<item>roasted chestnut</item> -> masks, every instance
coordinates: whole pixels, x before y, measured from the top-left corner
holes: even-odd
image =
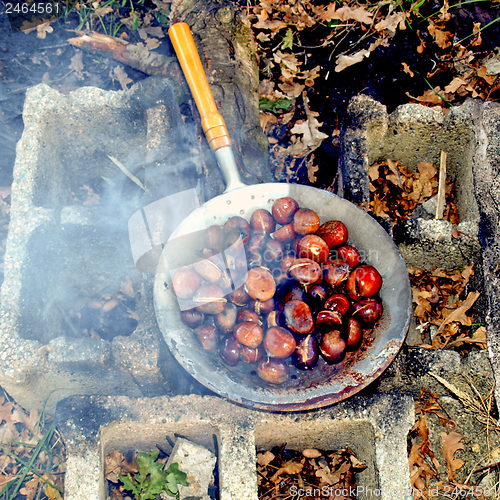
[[[246,309],[241,309],[238,311],[237,318],[237,323],[245,322],[250,321],[260,324],[261,324],[261,321],[259,316],[255,311],[248,309],[244,308]]]
[[[212,259],[208,258],[197,261],[193,263],[193,267],[198,274],[204,279],[210,283],[217,283],[223,276],[223,272],[219,266]]]
[[[270,263],[274,263],[281,260],[283,256],[284,252],[283,250],[283,246],[281,242],[275,239],[270,239],[265,242],[263,252],[263,256],[265,261]]]
[[[240,352],[241,346],[234,336],[231,335],[224,338],[220,351],[220,354],[223,360],[230,365],[233,366],[237,364],[240,358]]]
[[[212,325],[202,325],[194,329],[195,333],[203,348],[204,349],[211,352],[217,352],[218,336],[216,328]]]
[[[250,297],[249,296],[246,292],[243,285],[233,290],[228,296],[229,300],[238,306],[243,306],[247,305],[250,301]]]
[[[290,197],[283,197],[278,199],[273,203],[271,211],[274,218],[278,223],[284,225],[289,223],[293,220],[293,216],[299,208],[297,201]]]
[[[254,363],[258,361],[264,357],[265,351],[261,344],[258,348],[251,348],[245,345],[241,345],[240,350],[240,359],[247,363]]]
[[[280,227],[269,236],[274,239],[284,243],[291,241],[295,239],[296,235],[293,229],[293,224],[290,223]]]
[[[181,299],[187,299],[193,296],[201,284],[201,279],[198,273],[193,269],[189,267],[182,267],[175,272],[172,279],[172,283],[173,289],[177,297]]]
[[[362,341],[363,336],[362,329],[358,321],[352,317],[348,319],[347,330],[347,336],[346,347],[348,351],[353,351],[357,349],[360,345]]]
[[[329,293],[329,289],[323,284],[318,284],[313,286],[307,295],[309,296],[307,301],[312,309],[316,310],[321,309]]]
[[[335,311],[339,311],[341,315],[345,315],[349,309],[350,305],[349,299],[345,295],[341,294],[333,294],[325,301],[324,305],[324,309]]]
[[[240,216],[231,216],[226,222],[223,227],[223,229],[226,234],[236,229],[241,236],[244,245],[248,242],[250,232],[250,226],[247,220]]]
[[[314,234],[307,234],[300,239],[297,243],[296,248],[296,252],[299,257],[311,259],[317,262],[325,262],[329,255],[329,248],[325,241],[320,237]]]
[[[216,285],[209,284],[205,285],[201,285],[198,289],[193,297],[194,304],[197,305],[199,311],[209,314],[218,314],[222,312],[227,301],[224,297],[223,289]]]
[[[274,384],[279,384],[283,383],[288,379],[289,375],[289,370],[287,365],[282,359],[278,358],[270,358],[261,360],[258,364],[257,371],[260,378],[269,383]]]
[[[361,265],[352,271],[347,282],[347,290],[349,295],[355,300],[357,300],[361,297],[370,297],[376,294],[380,290],[382,283],[382,277],[374,267],[370,265]]]
[[[249,270],[247,276],[245,283],[245,289],[249,296],[260,301],[267,301],[273,297],[276,289],[276,285],[272,274],[266,269],[262,267],[257,267]]]
[[[328,262],[322,265],[324,281],[332,287],[339,287],[343,283],[349,278],[350,271],[350,267],[346,262],[340,261],[336,261],[333,263]]]
[[[296,211],[293,218],[293,227],[295,232],[300,235],[303,235],[315,233],[319,229],[320,225],[320,221],[317,213],[312,210],[305,208],[303,208]]]
[[[245,321],[247,322],[238,323],[235,327],[233,333],[238,342],[249,347],[254,348],[258,347],[261,343],[263,339],[263,332],[262,328],[258,323],[251,321]]]
[[[317,313],[314,324],[318,331],[322,331],[323,332],[331,330],[342,327],[343,318],[339,311],[326,310],[322,310]]]
[[[321,278],[321,269],[320,265],[316,262],[310,259],[303,258],[299,258],[294,260],[293,264],[289,267],[288,271],[289,275],[304,285],[309,285],[318,282]]]
[[[257,300],[253,301],[251,305],[255,311],[258,315],[264,315],[269,313],[275,309],[275,303],[274,298],[272,298],[266,301],[261,301]]]
[[[374,299],[363,299],[353,305],[353,316],[357,318],[365,324],[371,324],[378,320],[381,317],[383,308],[381,304],[378,300]]]
[[[340,247],[337,251],[340,258],[346,262],[352,268],[356,267],[360,262],[361,258],[359,253],[355,247],[349,245],[345,245]]]
[[[253,231],[259,233],[263,233],[268,234],[273,232],[275,228],[275,221],[272,216],[270,212],[264,209],[256,209],[252,214],[250,221],[250,225]]]
[[[346,352],[346,343],[340,331],[336,330],[331,330],[333,331],[326,332],[322,337],[320,345],[320,350],[321,354],[325,360],[329,363],[333,363],[335,364],[340,362],[344,359]]]
[[[319,346],[317,337],[313,334],[309,334],[298,341],[297,342],[296,348],[292,356],[292,361],[296,368],[303,370],[310,370],[316,365],[319,357]]]
[[[338,246],[343,245],[347,242],[348,238],[348,231],[345,225],[340,221],[335,220],[326,222],[320,226],[316,234],[322,238],[323,238],[330,248],[333,248]]]
[[[291,330],[296,333],[304,335],[312,331],[314,324],[310,308],[305,302],[297,300],[290,300],[285,304],[283,312],[286,326]]]
[[[191,328],[195,328],[199,326],[203,323],[204,318],[204,314],[200,311],[196,309],[186,310],[181,312],[181,318],[184,323]]]
[[[223,311],[215,316],[215,323],[218,328],[221,332],[226,334],[232,331],[236,323],[238,311],[235,305],[231,303],[226,303]]]
[[[270,327],[267,331],[264,337],[263,345],[268,355],[272,357],[285,358],[291,355],[295,349],[296,345],[295,338],[290,332],[283,328],[279,327]]]
[[[219,225],[212,225],[206,229],[205,236],[206,243],[207,247],[214,251],[216,254],[224,250],[225,237],[223,228]]]

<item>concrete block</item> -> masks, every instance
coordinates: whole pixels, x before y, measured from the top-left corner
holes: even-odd
[[[59,428],[68,444],[68,467],[81,463],[78,457],[100,457],[99,476],[86,469],[89,475],[85,478],[86,492],[70,478],[76,477],[74,470],[68,471],[70,480],[65,482],[65,499],[97,498],[101,500],[106,499],[103,464],[105,456],[113,450],[125,451],[131,449],[146,451],[165,442],[165,434],[177,433],[217,454],[219,475],[219,500],[257,500],[256,451],[285,443],[291,449],[319,448],[332,449],[350,446],[369,467],[357,475],[358,497],[363,500],[375,498],[400,500],[409,494],[409,479],[406,443],[407,434],[414,422],[413,398],[406,396],[388,394],[353,398],[343,403],[319,410],[288,414],[278,414],[242,408],[216,397],[183,396],[134,399],[123,397],[72,397],[58,403],[57,416]],[[216,438],[217,453],[212,440],[214,434]]]

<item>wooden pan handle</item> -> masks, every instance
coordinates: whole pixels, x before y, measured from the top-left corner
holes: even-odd
[[[201,124],[210,146],[214,152],[224,147],[231,146],[229,135],[223,118],[219,112],[215,103],[211,90],[189,27],[186,23],[176,23],[168,29],[169,36],[192,94],[201,117]]]

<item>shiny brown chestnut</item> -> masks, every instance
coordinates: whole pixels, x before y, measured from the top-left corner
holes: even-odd
[[[263,250],[263,255],[264,261],[268,262],[273,263],[277,262],[281,260],[284,254],[283,246],[281,242],[274,239],[270,239],[265,242]]]
[[[347,282],[347,290],[349,295],[355,300],[357,300],[362,297],[370,297],[376,294],[380,289],[382,285],[382,277],[374,267],[370,265],[361,265],[353,270],[350,275]]]
[[[323,332],[340,328],[342,328],[343,318],[339,311],[326,310],[322,310],[317,313],[314,323],[317,330]]]
[[[271,211],[273,216],[277,223],[284,225],[289,223],[293,220],[293,216],[299,208],[299,205],[297,201],[290,197],[283,197],[274,201]]]
[[[328,221],[321,225],[317,231],[317,235],[324,239],[330,248],[333,248],[338,246],[343,245],[347,242],[348,238],[348,231],[345,225],[341,221],[333,220],[332,221]]]
[[[360,345],[362,341],[363,335],[362,329],[359,322],[354,318],[350,317],[348,321],[347,326],[347,336],[346,347],[348,351],[355,351]]]
[[[279,327],[270,327],[267,331],[264,337],[263,345],[268,355],[272,357],[281,358],[285,358],[291,355],[295,349],[296,343],[294,336],[290,332],[283,328]]]
[[[256,209],[252,214],[250,221],[250,225],[253,231],[259,233],[263,233],[268,234],[273,232],[275,228],[275,221],[273,217],[269,211],[265,209]]]
[[[233,366],[237,364],[240,358],[240,354],[241,346],[234,336],[231,335],[224,338],[222,345],[220,349],[220,354],[223,360],[230,365]]]
[[[269,236],[274,239],[279,241],[283,243],[286,243],[295,239],[296,235],[293,229],[293,224],[290,223],[280,227]]]
[[[353,317],[357,318],[363,323],[368,325],[373,323],[378,320],[381,316],[383,311],[382,304],[378,300],[369,298],[367,299],[363,299],[353,305]]]
[[[275,303],[274,298],[272,298],[266,301],[262,301],[256,300],[251,303],[251,306],[255,311],[258,315],[264,315],[269,313],[275,309]]]
[[[320,226],[320,221],[317,213],[312,210],[306,208],[298,209],[294,215],[293,220],[293,227],[295,232],[300,235],[303,235],[315,233],[317,232]]]
[[[223,229],[226,234],[233,230],[237,230],[241,236],[244,245],[248,242],[250,234],[250,226],[247,220],[240,216],[232,216],[224,223]]]
[[[244,289],[244,288],[243,284],[241,286],[233,290],[228,296],[229,300],[236,305],[242,307],[246,305],[250,302],[250,298],[249,296]]]
[[[245,283],[245,289],[250,297],[262,301],[267,301],[273,297],[276,289],[276,285],[273,277],[270,271],[262,267],[257,267],[249,270],[247,276]]]
[[[329,363],[335,364],[341,362],[344,358],[346,354],[346,343],[340,331],[334,330],[325,333],[322,337],[320,345],[320,350],[321,354],[325,360]]]
[[[305,302],[297,300],[290,300],[285,304],[283,312],[286,326],[291,330],[296,333],[304,335],[312,331],[314,324],[310,308]]]
[[[237,323],[245,322],[247,321],[251,321],[256,323],[261,324],[261,321],[259,316],[255,311],[248,309],[244,308],[239,310],[237,316]]]
[[[299,239],[295,247],[297,255],[302,258],[308,258],[320,263],[325,262],[328,258],[330,249],[325,241],[320,237],[314,234],[308,234]]]
[[[335,311],[339,311],[341,315],[345,315],[349,309],[350,305],[349,299],[343,294],[334,294],[327,298],[324,304],[324,309]]]
[[[303,258],[299,258],[294,260],[293,264],[289,267],[288,271],[289,275],[304,285],[310,285],[320,281],[322,272],[321,267],[318,263],[310,259]]]
[[[329,288],[324,284],[318,284],[314,285],[308,293],[308,297],[307,301],[312,309],[317,310],[322,307],[330,292]]]
[[[257,372],[260,378],[269,383],[277,385],[285,382],[289,377],[289,370],[287,365],[282,359],[278,358],[269,358],[267,359],[263,359],[258,363]]]
[[[361,261],[360,255],[356,248],[349,245],[345,245],[340,247],[337,251],[340,258],[346,262],[352,268],[356,267]]]
[[[206,230],[205,235],[205,239],[207,247],[214,251],[216,254],[224,250],[225,236],[224,231],[221,225],[216,225],[209,226]]]
[[[251,348],[245,345],[241,345],[240,352],[240,359],[247,363],[255,363],[262,359],[265,354],[265,351],[261,344],[258,348]]]
[[[258,323],[251,321],[246,322],[238,323],[235,327],[233,332],[234,336],[239,343],[247,346],[253,348],[257,348],[261,343],[263,339],[263,332],[262,328]]]
[[[308,335],[298,340],[295,351],[292,355],[292,362],[295,366],[297,368],[301,370],[310,370],[316,365],[319,357],[319,345],[317,337],[312,334],[308,334]]]
[[[338,287],[348,280],[351,269],[347,263],[342,261],[337,260],[334,263],[328,262],[322,265],[323,275],[323,280],[327,283],[332,287]]]

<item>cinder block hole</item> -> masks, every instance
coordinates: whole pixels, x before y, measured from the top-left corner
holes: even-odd
[[[128,310],[135,310],[137,297],[125,297],[116,304],[112,303],[103,309],[104,305],[120,291],[120,287],[129,279],[136,283],[140,277],[131,259],[126,228],[103,231],[91,226],[68,225],[63,227],[50,224],[40,227],[31,234],[26,248],[27,258],[21,272],[21,313],[19,330],[24,337],[46,343],[60,336],[77,338],[95,335],[110,341],[116,335],[130,335],[137,325],[137,321],[130,317]]]
[[[105,458],[108,454],[116,450],[124,454],[131,451],[148,452],[158,447],[169,454],[172,449],[170,441],[174,442],[177,436],[182,437],[207,448],[216,455],[218,464],[219,439],[219,433],[217,428],[208,424],[204,424],[184,422],[157,424],[142,422],[127,422],[125,423],[114,423],[107,426],[101,427],[101,459],[102,469],[100,473],[101,491],[103,495],[100,500],[107,499],[109,490],[104,468]],[[218,467],[217,463],[214,472],[215,489],[208,493],[219,499],[218,486]]]
[[[146,143],[144,110],[122,107],[103,106],[87,109],[78,109],[74,106],[70,111],[64,108],[57,110],[51,109],[36,118],[37,122],[44,122],[39,141],[36,164],[32,167],[34,171],[33,202],[35,206],[56,209],[89,197],[82,186],[87,186],[101,197],[113,184],[129,186],[135,190],[141,191],[109,160],[108,155],[115,157],[130,171],[140,176],[145,155],[144,147]],[[128,201],[124,197],[122,202]]]
[[[378,473],[376,468],[375,445],[375,434],[373,426],[365,420],[347,421],[295,419],[291,418],[281,422],[279,427],[273,425],[259,424],[255,430],[255,440],[257,452],[268,450],[275,446],[279,446],[286,442],[286,448],[301,451],[308,448],[314,448],[322,450],[338,450],[348,446],[355,452],[359,460],[368,465],[365,470],[356,474],[356,484],[359,488],[357,497],[362,500],[371,498],[369,492],[377,489],[379,485]]]

